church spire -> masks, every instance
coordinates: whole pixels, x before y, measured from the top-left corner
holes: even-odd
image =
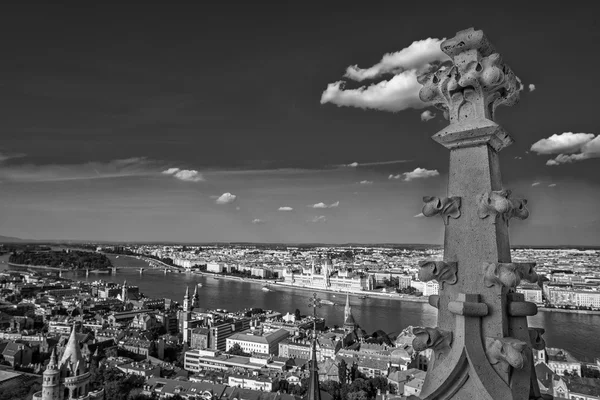
[[[54,347],[53,349],[50,358],[49,362],[46,369],[48,370],[52,369],[53,370],[58,368],[58,365],[56,351]]]
[[[347,291],[347,296],[346,303],[344,311],[344,323],[343,325],[345,329],[349,330],[353,330],[355,329],[357,325],[352,314],[352,312],[349,299],[349,294]]]
[[[320,301],[315,292],[309,304],[313,309],[313,330],[311,350],[310,375],[309,382],[309,386],[307,394],[305,398],[307,400],[321,400],[321,397],[319,383],[319,377],[316,350],[317,341],[316,320],[316,309],[321,306]]]

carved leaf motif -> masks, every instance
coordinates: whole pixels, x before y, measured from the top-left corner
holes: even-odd
[[[446,283],[453,285],[457,282],[457,262],[431,261],[426,261],[420,264],[419,279],[422,281],[428,282],[426,281],[436,280],[443,289],[443,284]]]
[[[494,338],[486,337],[486,354],[491,364],[493,365],[501,363],[505,371],[508,371],[508,365],[518,369],[522,368],[524,366],[526,358],[524,352],[528,345],[523,341],[509,337],[503,338]]]
[[[477,31],[470,29],[458,33],[456,37],[449,39],[442,43],[441,49],[452,58],[454,64],[450,67],[443,66],[435,72],[430,71],[418,77],[418,81],[423,85],[419,96],[424,102],[433,103],[436,107],[446,110],[451,123],[459,122],[468,119],[493,119],[495,108],[501,104],[512,105],[518,101],[520,85],[511,69],[503,63],[501,56],[495,52],[482,31]]]
[[[445,225],[449,224],[449,218],[451,217],[455,219],[459,218],[461,214],[460,210],[461,204],[461,198],[459,197],[441,198],[429,196],[423,197],[424,205],[422,211],[423,215],[427,217],[438,215],[442,217]]]
[[[510,207],[509,211],[503,215],[504,218],[508,225],[510,218],[516,218],[522,220],[526,219],[529,215],[529,211],[526,206],[528,201],[525,199],[509,199]]]
[[[478,197],[478,216],[483,219],[491,215],[491,223],[495,224],[498,216],[510,211],[510,203],[508,199],[511,192],[508,190],[503,190],[501,191],[485,192]]]
[[[452,341],[452,332],[441,330],[437,328],[419,327],[414,327],[412,331],[415,336],[413,343],[413,347],[415,351],[423,351],[430,348],[436,351],[445,351],[450,348]]]
[[[501,285],[513,291],[520,284],[521,279],[525,279],[532,283],[537,282],[538,277],[534,269],[535,263],[484,263],[484,281],[487,287],[491,287],[495,285]]]

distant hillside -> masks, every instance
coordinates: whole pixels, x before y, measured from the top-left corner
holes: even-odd
[[[0,243],[9,243],[24,242],[24,240],[19,238],[3,236],[0,235]]]

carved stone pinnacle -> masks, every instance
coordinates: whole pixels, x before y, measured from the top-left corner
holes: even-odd
[[[494,123],[494,110],[500,105],[512,105],[518,102],[521,85],[514,73],[502,60],[501,56],[496,52],[482,31],[470,28],[457,33],[455,37],[441,43],[441,50],[452,58],[453,65],[449,66],[442,65],[438,70],[420,75],[417,80],[423,85],[419,95],[422,101],[427,102],[444,111],[444,115],[451,125],[434,136],[435,140],[449,148],[470,146],[482,143],[488,143],[497,151],[511,144],[512,140],[501,127]]]

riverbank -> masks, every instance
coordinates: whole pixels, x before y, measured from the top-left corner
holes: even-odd
[[[567,309],[553,308],[539,307],[538,305],[538,310],[541,311],[551,313],[568,313],[573,314],[594,315],[600,315],[600,310],[581,310]]]
[[[54,271],[59,272],[64,271],[62,272],[72,271],[69,269],[64,269],[56,267],[45,266],[35,265],[19,264],[10,262],[6,262],[9,267],[23,268],[28,269],[38,269]]]

